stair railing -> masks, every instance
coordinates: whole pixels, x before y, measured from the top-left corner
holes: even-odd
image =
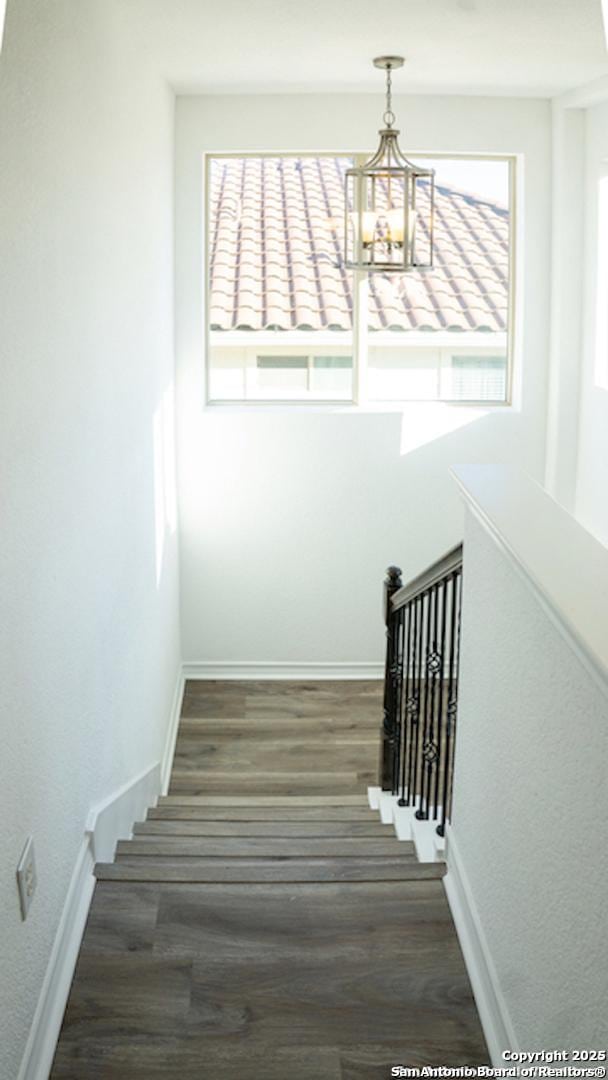
[[[386,658],[384,692],[384,716],[380,771],[380,786],[398,796],[399,805],[414,808],[417,819],[437,821],[437,832],[442,836],[450,816],[452,800],[455,734],[457,717],[463,548],[459,545],[404,587],[399,567],[389,566],[384,584],[386,635]]]

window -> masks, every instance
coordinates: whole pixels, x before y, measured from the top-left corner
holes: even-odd
[[[446,398],[455,400],[494,401],[506,400],[506,374],[504,357],[489,355],[482,357],[478,355],[452,355],[450,361]]]
[[[228,156],[210,156],[207,165],[207,397],[210,402],[372,402],[427,401],[504,403],[508,401],[512,257],[512,201],[514,162],[511,158],[415,158],[436,169],[435,265],[431,272],[403,275],[353,273],[342,268],[345,170],[358,159],[346,156]]]
[[[257,389],[282,390],[295,388],[302,393],[345,397],[349,396],[352,383],[352,356],[280,355],[256,355],[255,370]]]

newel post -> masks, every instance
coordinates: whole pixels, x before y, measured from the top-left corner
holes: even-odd
[[[386,652],[383,709],[383,725],[380,754],[379,783],[382,790],[392,790],[393,785],[394,765],[393,761],[397,729],[395,672],[398,659],[398,647],[396,631],[397,623],[392,610],[391,601],[392,597],[402,586],[401,569],[395,566],[389,566],[384,581],[384,616],[386,627]]]

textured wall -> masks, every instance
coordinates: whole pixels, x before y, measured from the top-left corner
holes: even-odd
[[[461,688],[456,763],[453,831],[519,1045],[524,1049],[604,1047],[608,1034],[608,940],[605,899],[608,888],[608,865],[604,833],[608,810],[606,763],[608,759],[608,701],[504,555],[473,518],[466,518]]]
[[[0,1077],[15,1080],[89,809],[162,755],[178,660],[176,541],[170,499],[170,416],[168,403],[161,421],[159,406],[172,382],[172,95],[146,68],[145,50],[128,23],[128,5],[112,0],[53,1],[17,0],[9,4],[0,67],[0,356],[0,447],[2,539],[0,545],[0,721],[2,732],[0,814]],[[39,883],[28,921],[21,923],[14,872],[25,840],[31,833],[35,841]]]
[[[261,409],[203,409],[203,345],[201,337],[202,153],[207,151],[341,150],[374,139],[378,120],[378,95],[306,95],[183,98],[178,102],[176,139],[177,253],[177,351],[180,411],[179,449],[183,646],[186,660],[378,661],[382,657],[381,582],[386,565],[397,561],[410,577],[462,538],[462,511],[447,468],[458,462],[514,462],[536,476],[543,475],[549,255],[549,105],[543,101],[408,96],[396,102],[408,150],[521,153],[520,259],[526,270],[517,317],[524,348],[517,356],[517,405],[510,409],[478,410],[419,404],[401,410]],[[232,584],[237,601],[225,602]]]

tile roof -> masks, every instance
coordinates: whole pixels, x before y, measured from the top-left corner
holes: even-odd
[[[336,265],[343,248],[344,172],[350,163],[346,158],[250,158],[214,158],[210,178],[210,325],[212,330],[350,330],[352,326],[352,275]],[[433,271],[390,277],[380,274],[370,274],[369,327],[375,330],[441,330],[503,332],[507,329],[509,210],[486,199],[436,183],[435,258]]]

